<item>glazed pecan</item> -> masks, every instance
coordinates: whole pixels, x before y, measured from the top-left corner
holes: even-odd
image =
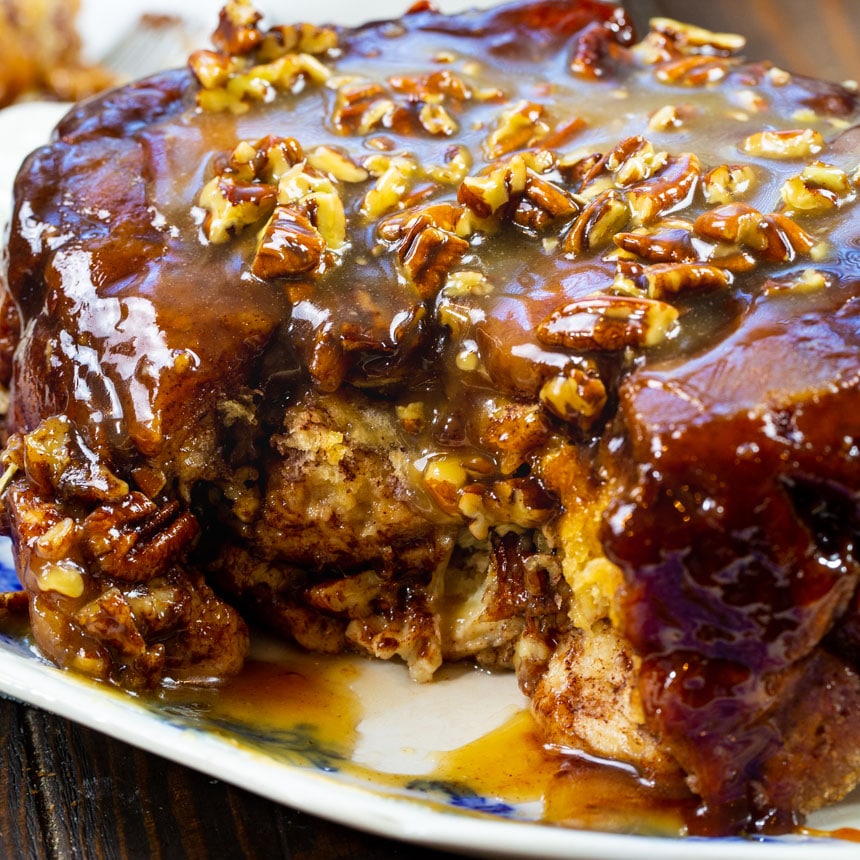
[[[616,351],[631,347],[649,347],[658,344],[669,334],[678,316],[678,310],[661,301],[630,296],[603,296],[587,297],[569,302],[552,312],[537,328],[537,338],[547,346],[559,346],[578,351]]]
[[[630,218],[630,209],[624,196],[616,190],[607,190],[588,203],[580,212],[564,240],[564,250],[574,254],[581,254],[603,246],[608,243],[615,234],[626,226]]]
[[[195,517],[187,511],[181,511],[178,502],[172,501],[159,507],[141,493],[132,492],[120,501],[100,506],[87,516],[81,526],[82,544],[101,573],[125,582],[144,582],[160,575],[170,568],[189,547],[200,530]]]
[[[278,206],[266,226],[260,240],[252,266],[253,273],[260,278],[288,278],[319,274],[326,246],[325,240],[307,216],[293,206]]]
[[[806,158],[820,153],[824,145],[823,137],[819,131],[809,128],[788,130],[769,130],[756,133],[745,138],[741,144],[741,149],[749,154],[765,158],[780,159]]]
[[[580,428],[587,432],[601,416],[607,401],[607,393],[604,383],[597,374],[588,372],[575,366],[568,373],[559,375],[547,381],[540,390],[539,397],[542,406],[553,415]]]
[[[794,260],[795,255],[808,253],[816,244],[815,239],[787,216],[777,213],[765,215],[749,205],[740,202],[717,207],[700,215],[694,223],[694,229],[697,234],[708,238],[736,243],[749,247],[762,259],[774,262]]]
[[[638,183],[629,190],[627,196],[633,214],[641,224],[650,224],[662,215],[682,209],[691,203],[700,178],[700,169],[698,157],[691,153],[684,153],[677,156],[670,156],[664,165],[651,178]]]
[[[444,284],[448,274],[462,259],[469,249],[469,242],[452,232],[435,226],[428,215],[420,214],[407,224],[405,234],[398,247],[397,254],[400,265],[410,281],[416,286],[422,298],[426,300],[435,296]]]

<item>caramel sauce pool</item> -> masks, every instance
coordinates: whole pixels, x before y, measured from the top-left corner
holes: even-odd
[[[633,769],[597,761],[576,754],[549,750],[542,742],[535,722],[528,710],[519,711],[499,726],[462,747],[436,754],[433,771],[422,776],[380,773],[350,761],[365,709],[352,686],[361,672],[357,657],[319,656],[290,652],[285,658],[274,661],[249,659],[240,675],[221,688],[203,692],[174,691],[163,696],[172,704],[192,703],[205,720],[216,725],[239,725],[252,728],[260,734],[286,732],[292,737],[306,737],[307,746],[339,755],[336,767],[349,775],[398,792],[409,788],[411,783],[448,787],[451,792],[506,803],[542,802],[544,822],[566,826],[615,832],[675,836],[684,832],[684,810],[696,806],[691,796],[673,797],[638,778]]]
[[[223,687],[202,691],[174,691],[163,696],[170,702],[191,704],[212,723],[247,726],[262,734],[284,732],[306,739],[308,750],[318,749],[340,756],[335,764],[341,772],[379,788],[401,793],[415,783],[445,787],[464,796],[478,795],[492,802],[516,804],[541,803],[541,822],[571,828],[638,835],[676,837],[686,834],[685,818],[694,813],[698,800],[690,794],[669,793],[641,778],[631,766],[595,759],[577,751],[547,748],[529,711],[524,708],[489,732],[460,747],[436,754],[434,770],[422,775],[382,773],[351,761],[365,709],[353,686],[361,674],[362,659],[354,656],[313,655],[291,650],[275,659],[249,659],[240,674]],[[798,826],[797,835],[860,842],[860,829],[843,827],[830,831]],[[406,671],[392,665],[392,671]]]

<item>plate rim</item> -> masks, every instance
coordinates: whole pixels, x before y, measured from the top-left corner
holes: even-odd
[[[32,649],[26,655],[9,642],[0,640],[0,692],[6,695],[287,806],[355,829],[408,843],[469,854],[511,858],[565,858],[569,860],[687,860],[692,852],[702,860],[715,860],[731,854],[733,860],[789,859],[810,860],[857,855],[858,847],[835,839],[772,839],[661,837],[606,833],[454,810],[430,799],[397,794],[396,790],[350,778],[276,759],[239,742],[193,726],[179,725],[161,718],[157,710],[125,692],[105,686],[50,665]],[[402,667],[390,665],[391,671],[402,671]]]

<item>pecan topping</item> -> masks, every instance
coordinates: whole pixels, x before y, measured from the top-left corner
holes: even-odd
[[[568,373],[554,377],[544,384],[539,393],[540,402],[545,409],[557,417],[579,427],[584,431],[588,431],[602,413],[607,401],[607,393],[604,383],[597,375],[575,367]]]
[[[501,114],[497,126],[485,142],[484,149],[488,159],[494,160],[508,153],[534,146],[549,134],[550,128],[543,119],[544,109],[542,105],[527,101],[520,101]]]
[[[443,285],[450,270],[457,265],[469,249],[469,243],[452,232],[434,226],[427,214],[420,214],[406,225],[406,232],[398,248],[398,259],[409,280],[414,283],[423,299],[429,299],[435,296]]]
[[[703,55],[686,56],[663,63],[655,70],[655,78],[662,83],[670,85],[690,87],[699,87],[719,83],[727,74],[732,65],[736,65],[736,60],[723,57],[715,57]]]
[[[612,238],[619,247],[651,262],[690,262],[700,259],[698,249],[694,246],[691,230],[678,227],[654,232],[626,232],[617,234]]]
[[[229,0],[220,13],[219,25],[212,38],[216,51],[203,50],[193,53],[189,59],[189,66],[201,87],[196,99],[203,110],[219,111],[228,110],[236,114],[248,111],[252,102],[264,102],[270,100],[276,91],[291,89],[301,77],[322,85],[332,73],[317,57],[336,49],[337,41],[334,30],[318,28],[308,24],[277,28],[264,34],[257,25],[261,17],[247,0]]]
[[[608,190],[592,200],[578,215],[564,241],[564,250],[578,255],[600,247],[608,243],[613,235],[626,226],[630,217],[630,211],[627,201],[618,191]]]
[[[99,506],[82,523],[83,544],[103,574],[128,582],[145,582],[165,572],[189,546],[200,529],[192,513],[179,511],[179,502],[173,501],[160,507],[140,493],[132,492],[119,502]]]
[[[628,193],[628,199],[631,208],[638,221],[643,224],[651,223],[663,214],[681,209],[690,204],[699,181],[700,171],[698,158],[693,153],[685,153],[678,156],[669,158],[664,166],[651,178],[635,185]]]
[[[818,154],[822,149],[824,145],[823,137],[819,131],[809,128],[779,131],[762,131],[749,136],[741,143],[741,149],[749,154],[765,158],[778,159],[790,159],[807,157]]]
[[[616,351],[631,347],[649,347],[658,344],[670,333],[678,315],[678,311],[666,303],[650,299],[624,296],[593,296],[570,302],[553,311],[537,328],[538,339],[547,346],[559,346],[578,351],[594,350],[603,351]]]
[[[749,165],[721,165],[707,172],[702,179],[702,187],[706,201],[711,204],[719,204],[730,203],[743,196],[754,187],[756,180],[755,170]]]
[[[469,526],[470,532],[479,540],[486,539],[490,528],[502,525],[513,525],[522,528],[535,528],[547,522],[553,514],[555,505],[553,500],[535,477],[505,479],[486,484],[469,484],[461,490],[457,505],[459,512],[470,521]]]
[[[720,288],[728,287],[733,281],[732,274],[723,267],[701,263],[683,262],[685,263],[659,263],[644,268],[640,278],[650,298],[655,299],[666,299],[683,291]]]
[[[733,54],[742,50],[746,42],[745,38],[740,34],[714,32],[698,26],[666,17],[654,17],[649,22],[652,33],[660,34],[679,53]]]
[[[817,161],[804,167],[800,174],[786,180],[780,190],[780,194],[790,213],[815,215],[822,214],[852,201],[856,198],[856,191],[846,173],[842,169]]]
[[[764,215],[748,204],[734,203],[718,207],[699,216],[694,223],[694,230],[698,234],[709,238],[737,243],[747,246],[763,259],[775,262],[792,260],[797,253],[808,253],[816,244],[814,238],[786,216],[778,213]]]
[[[253,273],[262,278],[285,278],[320,273],[326,244],[321,234],[301,211],[289,206],[278,206],[267,224],[260,241],[252,267]]]

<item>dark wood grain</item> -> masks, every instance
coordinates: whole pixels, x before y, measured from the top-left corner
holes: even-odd
[[[0,858],[31,858],[103,860],[201,860],[205,858],[287,858],[291,860],[342,860],[409,857],[418,860],[450,856],[355,831],[285,807],[25,705],[0,698],[0,742],[4,751],[0,777]],[[627,4],[642,34],[651,15],[663,15],[690,20],[713,29],[743,32],[748,36],[747,57],[768,58],[790,71],[837,80],[860,77],[860,0],[735,0],[694,4],[684,0],[632,0]]]
[[[182,860],[287,858],[291,860],[314,860],[406,858],[425,860],[446,855],[363,833],[295,811],[50,714],[7,699],[0,699],[0,743],[5,752],[0,777],[0,857],[96,860]]]

